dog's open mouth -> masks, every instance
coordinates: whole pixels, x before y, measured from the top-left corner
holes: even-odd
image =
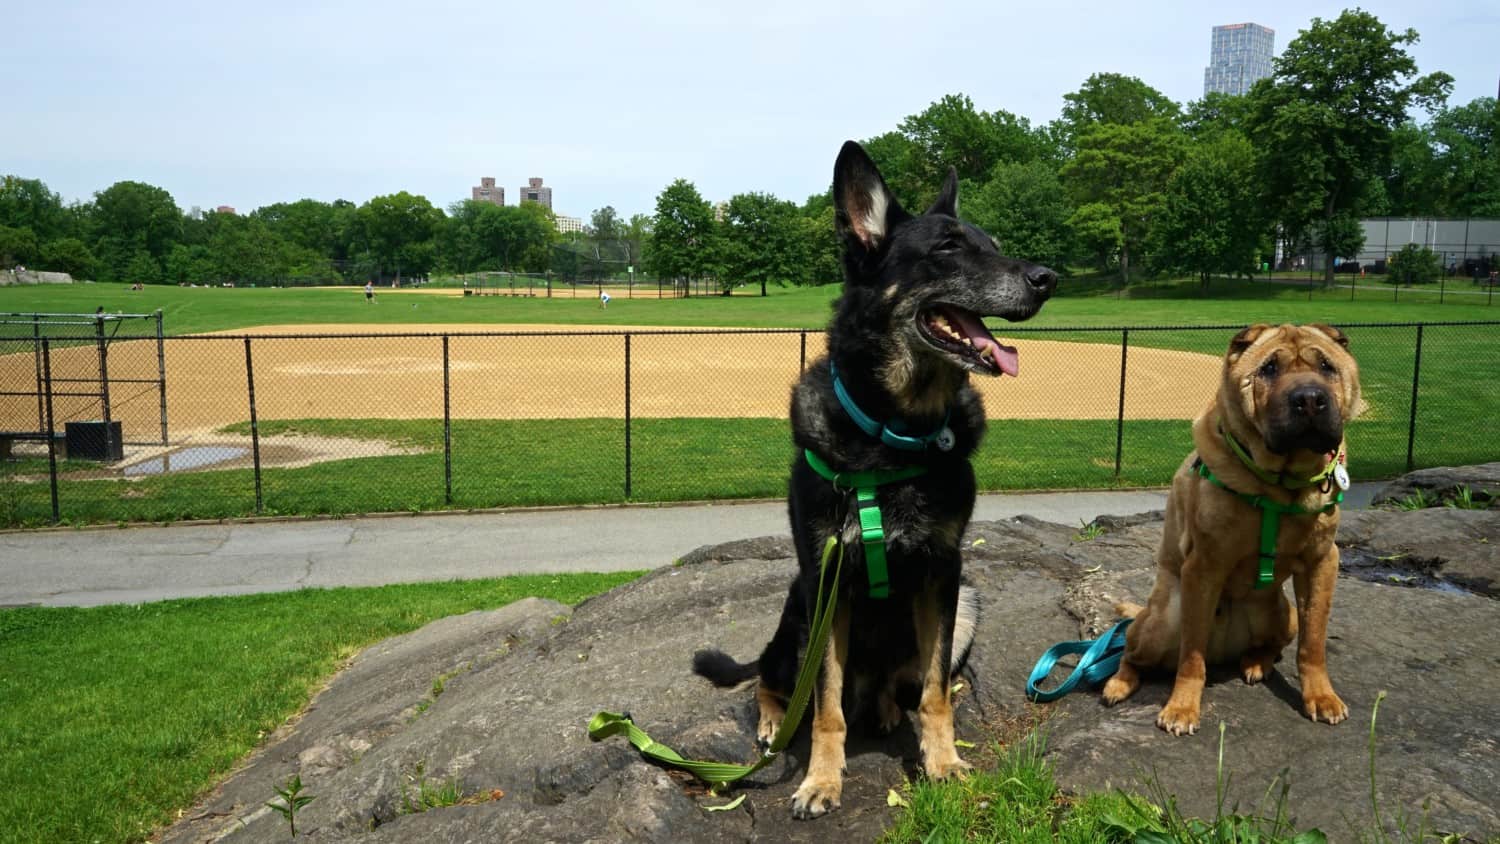
[[[1018,356],[1016,348],[999,344],[984,326],[976,313],[952,305],[940,304],[922,311],[917,320],[921,334],[933,347],[954,357],[969,368],[992,375],[1007,374],[1013,376],[1018,375]]]

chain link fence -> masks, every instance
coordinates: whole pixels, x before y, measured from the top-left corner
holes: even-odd
[[[790,385],[825,351],[822,331],[790,330],[201,335],[158,338],[145,331],[105,338],[28,324],[0,326],[0,433],[11,433],[0,469],[0,526],[219,518],[267,514],[327,514],[604,503],[781,497],[793,453],[787,419]],[[1190,422],[1213,397],[1228,340],[1242,325],[1075,328],[1001,327],[996,333],[1021,351],[1020,378],[976,379],[992,423],[974,464],[982,489],[1064,489],[1165,484],[1190,449]],[[1493,434],[1500,382],[1492,379],[1500,322],[1343,324],[1361,368],[1365,406],[1347,429],[1355,478],[1391,477],[1412,468],[1500,460],[1500,440]],[[118,427],[119,453],[69,449],[68,425],[106,420]]]

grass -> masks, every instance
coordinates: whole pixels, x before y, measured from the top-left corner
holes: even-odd
[[[366,306],[358,289],[236,289],[151,286],[137,293],[120,284],[10,286],[0,290],[0,312],[37,312],[93,313],[99,305],[111,312],[146,313],[162,308],[168,334],[232,330],[272,324],[368,323],[387,324],[436,323],[510,325],[541,324],[817,328],[825,326],[840,285],[809,288],[770,288],[771,296],[712,296],[662,300],[615,298],[604,311],[591,299],[460,297],[404,292],[381,293],[379,306]],[[1242,324],[1253,322],[1397,322],[1496,319],[1500,314],[1487,297],[1447,294],[1439,305],[1437,290],[1402,291],[1394,302],[1388,289],[1360,289],[1352,302],[1347,289],[1314,287],[1310,298],[1305,287],[1217,279],[1205,294],[1194,281],[1136,284],[1118,299],[1110,287],[1091,282],[1063,280],[1058,296],[1028,325],[1051,326]]]
[[[0,611],[0,763],[0,842],[67,841],[139,842],[229,772],[240,759],[305,704],[335,670],[366,645],[448,615],[497,607],[534,594],[572,604],[640,575],[639,573],[548,575],[360,589],[311,590],[241,597],[193,599],[95,608],[20,608]]]

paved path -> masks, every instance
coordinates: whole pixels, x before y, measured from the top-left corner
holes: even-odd
[[[537,510],[476,514],[440,514],[322,520],[0,533],[0,605],[88,606],[111,603],[137,603],[171,598],[281,591],[307,587],[370,586],[390,583],[491,577],[524,573],[591,572],[655,568],[699,546],[752,537],[788,534],[785,506],[781,501],[736,504]],[[1076,524],[1102,514],[1124,515],[1164,508],[1164,491],[1093,492],[982,495],[976,504],[975,520],[996,520],[1026,514],[1054,522]],[[1359,485],[1351,493],[1350,505],[1364,506],[1377,485]]]

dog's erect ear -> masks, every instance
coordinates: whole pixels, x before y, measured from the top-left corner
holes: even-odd
[[[1341,346],[1347,349],[1349,345],[1349,339],[1343,332],[1332,326],[1325,324],[1309,324],[1306,327],[1316,330],[1326,335],[1335,342]]]
[[[926,213],[930,214],[941,214],[956,218],[958,214],[958,180],[956,168],[950,167],[944,184],[936,199]]]
[[[1228,357],[1231,361],[1236,360],[1266,331],[1270,329],[1271,325],[1263,324],[1256,324],[1248,327],[1239,332],[1230,342],[1228,352]]]
[[[833,184],[836,224],[839,234],[852,243],[856,243],[867,251],[876,250],[895,225],[908,217],[886,185],[877,167],[860,145],[853,141],[846,141],[836,161]]]

